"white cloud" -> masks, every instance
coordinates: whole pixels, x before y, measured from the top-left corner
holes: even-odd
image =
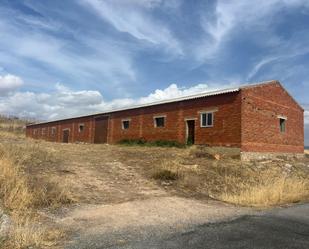
[[[23,80],[17,76],[9,74],[2,76],[0,74],[0,97],[2,94],[2,96],[7,94],[11,92],[16,90],[17,89],[23,84]]]
[[[155,90],[154,93],[149,94],[147,97],[143,97],[138,100],[139,103],[146,103],[158,101],[166,99],[168,99],[180,97],[193,94],[200,93],[212,90],[215,90],[211,88],[206,84],[199,84],[188,88],[184,87],[178,87],[177,84],[171,84],[171,85],[164,89],[163,90],[159,89]]]
[[[148,11],[148,9],[156,7],[160,5],[162,1],[157,0],[149,1],[144,0],[140,1],[135,0],[133,1],[112,1],[108,0],[104,1],[96,0],[83,0],[84,4],[91,7],[97,15],[109,23],[116,29],[121,32],[125,32],[137,39],[146,41],[153,45],[162,47],[175,54],[183,55],[182,49],[178,41],[172,34],[168,27],[162,22],[151,17],[151,15]]]
[[[17,92],[13,93],[5,97],[0,97],[0,114],[14,115],[22,117],[33,118],[40,120],[50,120],[101,112],[108,111],[114,109],[120,108],[167,99],[179,97],[212,90],[216,89],[205,84],[200,84],[190,87],[180,87],[175,84],[172,84],[163,90],[157,89],[152,93],[145,97],[135,98],[126,98],[116,99],[109,101],[104,100],[104,99],[100,92],[91,90],[75,91],[59,83],[55,85],[54,91],[49,93]]]

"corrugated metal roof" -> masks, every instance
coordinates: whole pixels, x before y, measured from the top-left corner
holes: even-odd
[[[61,119],[43,122],[36,123],[27,125],[28,126],[55,122],[65,120],[73,119],[92,116],[108,114],[110,113],[128,110],[158,105],[176,102],[189,100],[201,98],[211,96],[218,95],[235,92],[239,91],[241,88],[252,87],[276,82],[278,81],[266,81],[262,82],[253,84],[248,84],[240,85],[236,87],[219,90],[207,92],[205,92],[197,94],[184,96],[176,98],[163,100],[154,102],[137,105],[134,105],[129,107],[116,109],[112,109],[107,111],[80,116],[65,118],[66,119]]]

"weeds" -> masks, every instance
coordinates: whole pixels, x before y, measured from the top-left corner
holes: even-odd
[[[260,181],[253,185],[247,184],[244,185],[241,190],[235,193],[226,192],[217,197],[224,201],[240,205],[253,206],[271,206],[280,204],[289,203],[299,202],[303,200],[309,199],[309,186],[308,181],[294,176],[289,178],[283,176],[273,179],[274,176],[263,179],[260,179]]]
[[[65,204],[70,203],[74,200],[63,184],[59,182],[39,176],[41,174],[33,174],[40,165],[45,164],[47,168],[49,162],[55,162],[54,155],[37,144],[33,145],[25,146],[0,145],[0,197],[1,203],[4,209],[11,214],[12,220],[12,226],[10,230],[8,238],[0,247],[5,248],[18,248],[39,247],[46,243],[52,243],[51,239],[47,238],[49,233],[47,229],[39,224],[36,219],[39,217],[37,210],[44,207],[56,207]],[[54,234],[61,233],[59,229],[54,229]]]
[[[202,149],[191,148],[187,156],[184,152],[182,158],[174,159],[166,159],[153,166],[151,172],[151,177],[157,180],[166,181],[168,180],[173,181],[173,187],[186,193],[199,194],[207,195],[213,198],[240,205],[249,206],[270,206],[309,200],[309,176],[306,164],[302,167],[294,167],[295,162],[289,162],[291,166],[286,167],[287,161],[253,162],[242,163],[236,156],[234,152],[228,154],[225,150],[223,155],[219,154],[219,160],[213,156],[209,150],[205,151]],[[219,150],[214,150],[217,154]]]
[[[12,229],[10,230],[9,237],[10,239],[3,242],[0,246],[0,248],[13,249],[38,248],[55,246],[57,242],[56,241],[65,236],[64,231],[60,229],[55,227],[51,227],[47,228],[45,227],[39,226],[33,222],[33,218],[29,218],[29,216],[19,217],[14,219],[14,223],[12,225]]]
[[[176,141],[160,140],[151,141],[147,141],[143,139],[122,139],[124,140],[120,140],[118,143],[122,145],[133,146],[143,146],[150,147],[154,146],[161,147],[171,147],[184,148],[187,146]]]

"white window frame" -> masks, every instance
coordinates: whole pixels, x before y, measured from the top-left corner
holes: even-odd
[[[42,128],[41,131],[41,135],[43,135],[41,136],[46,135],[46,128]]]
[[[153,116],[154,126],[156,128],[165,128],[166,126],[166,115],[161,115],[159,116]],[[164,118],[164,126],[157,126],[156,118],[157,119],[158,118]]]
[[[79,123],[78,126],[78,132],[80,133],[84,132],[85,127],[84,123]],[[83,129],[81,130],[80,128],[82,125]]]
[[[206,111],[204,112],[200,112],[200,127],[204,128],[213,127],[214,125],[214,111]],[[212,114],[212,120],[211,125],[208,125],[208,114]],[[201,116],[206,115],[206,123],[207,124],[203,125],[203,117]]]
[[[130,129],[130,127],[131,119],[122,119],[121,122],[122,130],[126,130]],[[129,122],[129,127],[128,128],[124,128],[124,122],[127,122],[125,121]]]
[[[277,117],[279,120],[279,129],[280,133],[284,133],[282,134],[286,133],[286,122],[287,124],[286,120],[287,122],[287,117],[283,116],[279,116],[281,115],[277,116]],[[284,129],[282,132],[280,120],[284,120]]]

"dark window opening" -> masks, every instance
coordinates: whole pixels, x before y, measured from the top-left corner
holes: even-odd
[[[53,127],[51,129],[51,135],[55,135],[56,133],[56,129],[57,128]]]
[[[165,125],[165,118],[163,117],[158,117],[156,118],[155,119],[155,127],[164,127]]]
[[[79,127],[79,132],[83,132],[84,130],[84,124],[80,124]]]
[[[285,132],[286,128],[286,119],[280,118],[279,120],[280,128],[280,132]]]
[[[129,120],[125,120],[123,121],[122,122],[122,129],[129,129],[130,123],[130,121]]]

